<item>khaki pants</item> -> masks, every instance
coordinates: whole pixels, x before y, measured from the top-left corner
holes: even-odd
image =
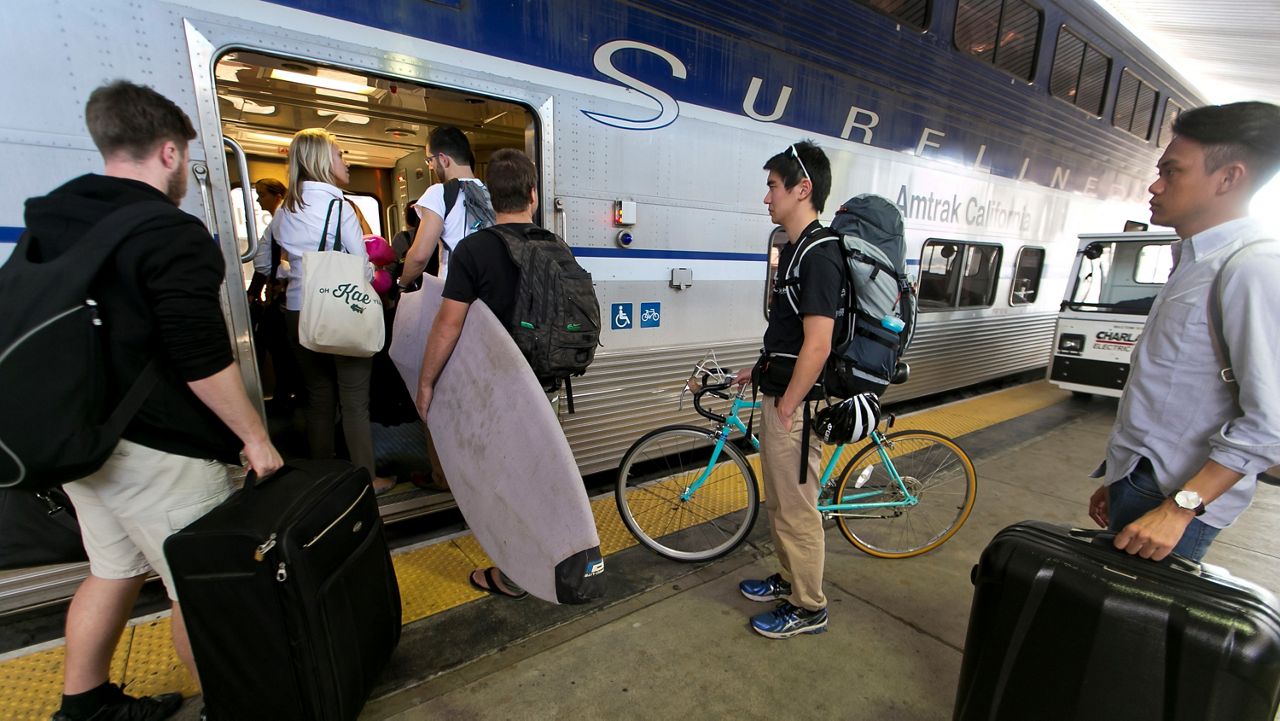
[[[827,602],[822,590],[825,549],[825,538],[821,515],[816,508],[822,471],[821,444],[811,435],[808,453],[808,471],[805,485],[798,483],[802,440],[803,409],[797,409],[789,428],[779,419],[776,409],[777,397],[763,395],[761,411],[763,431],[761,439],[761,459],[766,510],[772,538],[781,564],[781,577],[793,586],[788,602],[811,611],[826,608]]]

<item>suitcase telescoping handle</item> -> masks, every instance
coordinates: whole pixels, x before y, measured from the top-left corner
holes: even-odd
[[[1091,545],[1108,548],[1118,552],[1124,552],[1114,548],[1114,540],[1119,533],[1109,530],[1071,528],[1069,534],[1073,537],[1089,541]],[[1176,554],[1170,554],[1164,560],[1156,562],[1167,567],[1193,575],[1198,576],[1202,575],[1202,567],[1200,563]]]

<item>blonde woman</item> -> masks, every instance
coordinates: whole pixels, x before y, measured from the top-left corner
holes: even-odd
[[[393,487],[394,480],[376,476],[369,412],[369,393],[372,359],[317,353],[301,346],[297,337],[303,292],[303,253],[318,251],[323,237],[325,249],[335,248],[335,240],[341,239],[341,250],[364,259],[366,255],[359,219],[340,189],[349,182],[349,169],[333,136],[323,129],[309,128],[295,134],[289,149],[287,192],[270,225],[270,234],[281,248],[289,268],[285,303],[290,343],[296,355],[308,394],[307,435],[311,457],[323,459],[335,456],[334,426],[340,407],[343,433],[352,461],[368,470],[378,493]]]

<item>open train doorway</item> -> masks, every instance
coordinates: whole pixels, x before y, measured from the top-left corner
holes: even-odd
[[[439,182],[426,162],[427,140],[432,129],[449,124],[462,130],[473,148],[475,173],[483,182],[489,157],[500,148],[517,148],[538,159],[539,125],[533,111],[524,105],[452,88],[435,87],[355,70],[238,49],[221,56],[215,66],[215,83],[221,128],[227,150],[233,222],[241,248],[261,247],[266,259],[272,256],[267,230],[272,219],[272,203],[257,192],[288,184],[288,147],[296,131],[321,127],[335,136],[350,170],[350,182],[342,191],[360,216],[363,232],[390,240],[405,232],[397,245],[403,249],[412,235],[405,213],[432,183]],[[378,475],[397,478],[398,486],[379,500],[384,518],[394,521],[454,505],[446,486],[431,479],[423,432],[412,401],[384,350],[374,358],[370,406]],[[283,290],[289,272],[259,274],[255,282],[253,262],[247,262],[243,270],[262,397],[273,439],[285,457],[310,457],[306,431],[306,391],[287,337]],[[342,431],[334,428],[339,455],[344,455]],[[390,325],[395,303],[392,298],[384,300]]]

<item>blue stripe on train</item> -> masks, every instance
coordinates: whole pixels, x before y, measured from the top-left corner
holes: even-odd
[[[0,243],[16,243],[25,229],[22,227],[16,227],[0,226]]]
[[[767,254],[704,251],[660,250],[584,247],[573,247],[572,251],[576,257],[671,259],[763,262],[767,261]]]

